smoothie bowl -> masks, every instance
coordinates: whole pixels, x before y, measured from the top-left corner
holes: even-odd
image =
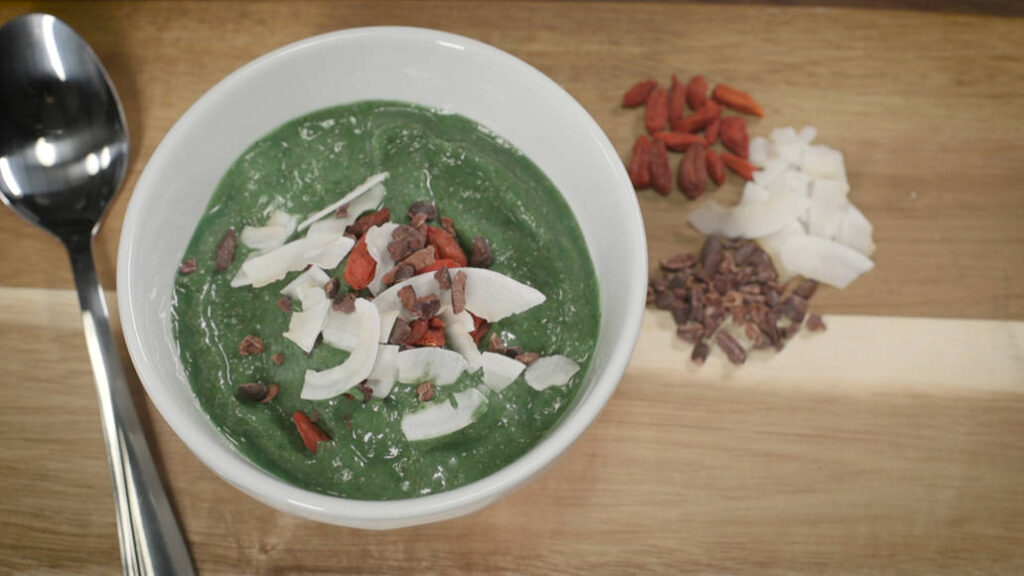
[[[646,293],[646,251],[641,217],[620,159],[597,125],[575,100],[544,75],[508,54],[472,40],[434,31],[404,28],[365,28],[324,35],[282,48],[240,69],[205,94],[169,132],[142,173],[127,211],[118,258],[118,299],[127,346],[146,390],[172,429],[205,464],[240,490],[277,509],[315,520],[362,528],[391,528],[441,520],[472,512],[503,496],[548,466],[585,430],[614,392],[638,336]]]

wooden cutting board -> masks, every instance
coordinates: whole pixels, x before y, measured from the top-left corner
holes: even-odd
[[[801,335],[779,355],[754,356],[740,369],[714,355],[701,370],[688,364],[689,348],[674,337],[667,313],[648,311],[637,350],[618,391],[591,429],[549,472],[503,501],[468,518],[381,534],[320,525],[279,514],[238,493],[202,465],[166,427],[133,378],[143,419],[201,574],[422,573],[854,573],[1024,573],[1024,226],[1024,138],[1024,21],[1006,18],[875,10],[619,3],[339,2],[242,3],[194,2],[3,4],[0,22],[30,9],[47,9],[70,22],[94,45],[121,91],[132,129],[133,160],[125,188],[96,244],[102,277],[111,289],[120,223],[134,182],[163,135],[194,100],[232,70],[275,47],[318,33],[351,26],[398,24],[440,28],[478,38],[518,55],[551,76],[586,106],[624,156],[642,129],[641,115],[616,106],[623,89],[640,78],[698,73],[754,92],[768,112],[750,131],[765,135],[773,126],[816,124],[822,141],[845,151],[853,198],[876,225],[877,268],[845,291],[821,290],[811,307],[825,314],[828,332]],[[65,257],[54,241],[0,210],[0,358],[5,393],[0,412],[0,573],[111,574],[119,567],[110,488],[90,372]],[[652,262],[699,245],[699,236],[683,224],[689,201],[641,193]],[[725,202],[737,195],[738,181],[713,195]]]

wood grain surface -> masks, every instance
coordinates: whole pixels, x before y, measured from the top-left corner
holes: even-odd
[[[133,186],[146,161],[174,121],[211,86],[245,62],[284,44],[333,29],[395,23],[443,29],[489,42],[530,62],[562,85],[591,112],[624,156],[642,127],[641,114],[616,107],[623,88],[642,77],[700,73],[755,93],[768,113],[751,131],[765,135],[773,126],[816,124],[821,141],[845,150],[854,200],[876,224],[877,268],[845,291],[824,290],[813,305],[831,324],[828,332],[735,371],[715,357],[700,372],[690,368],[664,314],[648,313],[637,352],[617,393],[593,427],[550,472],[505,500],[468,518],[383,534],[324,526],[279,514],[240,494],[203,466],[168,429],[136,384],[143,418],[201,574],[454,573],[1021,573],[1024,567],[1024,323],[1024,144],[1017,134],[1024,125],[1024,20],[900,11],[692,4],[364,2],[217,3],[0,3],[0,22],[30,10],[53,12],[79,30],[101,56],[122,94],[131,128],[133,157],[128,179],[96,243],[101,276],[111,290],[121,221]],[[111,574],[119,569],[111,494],[94,393],[66,258],[55,241],[3,210],[0,214],[0,359],[6,393],[0,421],[0,573]],[[696,246],[700,238],[684,225],[688,203],[679,193],[666,198],[640,194],[653,261]],[[740,183],[732,180],[718,199],[734,198]]]

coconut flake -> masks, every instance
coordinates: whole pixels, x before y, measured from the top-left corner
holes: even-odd
[[[770,189],[775,182],[790,168],[786,161],[779,158],[773,158],[767,162],[763,170],[754,172],[753,176],[754,182],[763,187]]]
[[[463,356],[467,364],[469,372],[475,372],[483,366],[481,353],[471,334],[475,326],[471,315],[465,310],[456,315],[449,309],[441,310],[440,317],[444,321],[448,345],[455,351]]]
[[[804,127],[799,131],[798,136],[804,143],[809,144],[813,142],[817,135],[817,131],[816,127],[812,125],[809,125]]]
[[[838,180],[843,182],[847,181],[842,151],[822,145],[811,145],[806,147],[800,166],[802,171],[813,179],[821,179]]]
[[[840,223],[836,239],[840,243],[849,247],[869,257],[874,253],[875,245],[872,239],[873,226],[859,209],[850,204]]]
[[[377,356],[373,367],[367,380],[366,385],[372,389],[374,398],[387,398],[397,381],[398,368],[397,364],[400,347],[395,345],[381,344],[378,348]]]
[[[808,206],[808,198],[786,192],[771,195],[768,200],[760,203],[743,204],[730,208],[722,206],[713,201],[707,201],[688,215],[688,222],[705,235],[720,234],[729,237],[759,238],[777,231],[795,220]]]
[[[810,178],[800,171],[796,169],[790,169],[783,173],[778,181],[785,190],[798,195],[806,197],[810,195]]]
[[[770,197],[770,192],[765,188],[759,185],[755,182],[747,182],[743,189],[740,204],[760,203],[765,201]]]
[[[335,238],[324,236],[298,239],[265,253],[246,260],[241,268],[254,287],[260,287],[284,278],[289,272],[301,270],[310,264],[327,269],[333,269],[353,246],[354,240],[344,237]]]
[[[311,286],[323,289],[325,285],[329,282],[330,278],[322,269],[314,266],[304,272],[298,276],[282,289],[279,293],[301,301],[300,295],[300,291]]]
[[[270,216],[265,225],[261,227],[245,226],[242,230],[239,239],[247,248],[258,250],[266,250],[276,248],[284,244],[288,237],[295,231],[297,222],[296,218],[281,210],[275,210]]]
[[[459,271],[466,274],[465,308],[477,316],[493,323],[512,315],[520,313],[543,303],[546,299],[545,295],[534,288],[495,271],[482,268],[460,268]]]
[[[776,150],[778,157],[787,163],[794,166],[800,166],[802,161],[805,150],[808,146],[801,140],[776,146]]]
[[[787,269],[782,263],[781,254],[781,250],[785,240],[791,236],[802,236],[806,235],[806,230],[797,222],[792,222],[775,233],[762,237],[757,240],[758,244],[768,253],[774,264],[779,275],[780,281],[785,282],[792,278],[795,274]]]
[[[858,251],[833,241],[811,236],[791,236],[783,242],[781,250],[781,261],[786,269],[794,273],[829,284],[841,289],[847,286],[860,275],[872,269],[874,265],[872,261]]]
[[[289,329],[283,335],[301,348],[304,352],[309,353],[312,349],[327,320],[327,316],[331,306],[330,302],[325,297],[323,301],[304,309],[300,312],[294,312],[290,318]]]
[[[794,127],[782,127],[773,129],[770,134],[770,138],[776,146],[801,142],[798,134]]]
[[[386,180],[389,174],[386,171],[372,176],[340,199],[324,208],[297,226],[299,231],[301,231],[309,227],[315,222],[326,216],[335,212],[337,208],[353,201],[370,190],[370,189]]]
[[[327,321],[322,331],[324,342],[338,349],[351,352],[359,342],[362,334],[360,318],[354,313],[348,314],[332,308],[328,314]],[[378,341],[385,341],[387,336],[380,336],[378,327]]]
[[[376,309],[371,302],[360,298],[355,301],[355,310],[352,315],[358,317],[360,329],[360,339],[347,359],[340,364],[329,369],[321,371],[307,370],[300,398],[307,400],[323,400],[335,397],[351,389],[368,378],[377,360],[379,319]]]
[[[774,156],[773,144],[765,138],[758,136],[750,140],[748,152],[749,160],[753,165],[760,167],[764,167],[767,161]]]
[[[398,223],[387,222],[380,225],[372,227],[366,231],[365,238],[367,250],[370,255],[377,263],[374,277],[368,287],[372,294],[376,295],[385,289],[383,277],[397,265],[389,254],[388,245],[393,241],[392,234],[399,227]]]
[[[339,218],[324,218],[312,224],[307,233],[307,237],[326,235],[335,237],[344,235],[346,228],[354,223],[362,213],[376,209],[380,206],[386,191],[384,186],[378,184],[356,199],[348,203],[347,216]]]
[[[315,252],[309,258],[309,264],[321,267],[325,269],[333,269],[337,267],[354,245],[354,241],[350,238],[344,237],[337,237]]]
[[[467,370],[468,366],[464,358],[459,354],[447,349],[431,347],[411,349],[399,352],[397,361],[398,369],[398,381],[402,383],[414,383],[432,380],[439,386],[451,384],[455,382],[463,372]]]
[[[831,240],[835,239],[838,232],[840,222],[844,216],[849,204],[847,198],[848,186],[843,182],[824,180],[816,180],[811,182],[811,201],[808,211],[808,232],[812,235]]]
[[[414,412],[405,414],[401,422],[401,428],[407,440],[412,441],[417,441],[446,436],[467,427],[481,417],[487,411],[487,397],[474,387],[464,391],[454,394],[453,398],[457,405],[453,406],[450,401],[434,403]]]
[[[519,361],[502,354],[490,352],[482,353],[483,383],[492,390],[499,393],[515,381],[527,366]]]
[[[245,263],[260,255],[260,253],[254,253],[249,255],[240,267],[235,275],[230,282],[230,287],[237,288],[249,285],[252,283],[244,271]]]
[[[555,386],[564,386],[579,370],[578,363],[562,355],[554,355],[540,358],[533,362],[525,371],[525,380],[530,387],[536,390],[543,390]]]

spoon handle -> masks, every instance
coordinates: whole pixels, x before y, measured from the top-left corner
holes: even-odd
[[[194,571],[186,544],[158,475],[134,406],[109,326],[109,316],[102,288],[97,278],[91,248],[91,235],[81,241],[67,243],[82,313],[86,340],[96,383],[105,442],[114,488],[114,498],[124,574],[130,575],[193,575]]]

